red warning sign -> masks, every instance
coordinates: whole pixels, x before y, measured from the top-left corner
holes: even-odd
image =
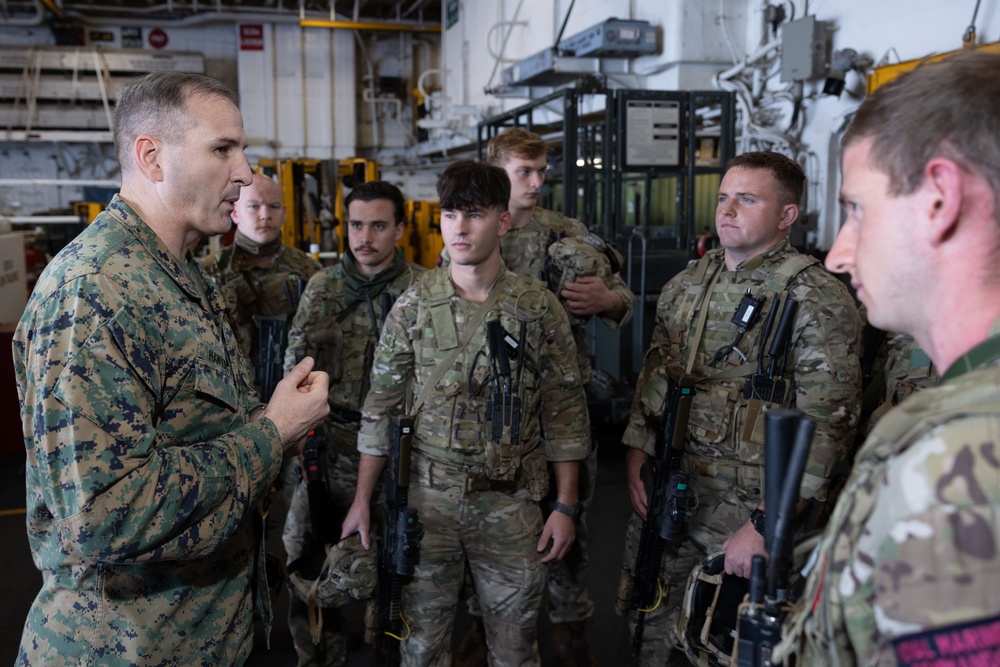
[[[160,49],[166,47],[169,41],[167,33],[163,29],[155,28],[149,32],[148,37],[149,43],[153,48]]]
[[[240,44],[240,51],[264,51],[263,25],[259,24],[242,24],[239,26]]]

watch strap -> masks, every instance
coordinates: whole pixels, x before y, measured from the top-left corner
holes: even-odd
[[[552,510],[558,512],[562,513],[570,517],[575,523],[578,519],[581,511],[581,507],[579,504],[571,506],[557,501],[552,504]]]

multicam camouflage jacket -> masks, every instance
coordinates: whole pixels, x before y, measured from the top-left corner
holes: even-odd
[[[619,321],[604,317],[600,319],[613,331],[631,320],[636,297],[626,284],[618,271],[613,270],[607,255],[600,248],[605,242],[587,229],[580,221],[546,209],[536,208],[530,222],[522,228],[509,230],[501,239],[501,254],[508,269],[526,276],[542,279],[558,298],[563,279],[592,275],[601,276],[607,286],[621,298],[627,311]],[[592,366],[585,336],[586,321],[568,314],[577,348],[577,358],[584,386],[591,380]],[[449,260],[446,248],[442,253],[442,266],[447,266]]]
[[[800,653],[799,665],[994,665],[1000,652],[1000,455],[1000,318],[992,325],[989,339],[958,360],[942,378],[940,386],[919,390],[881,419],[858,454],[844,493],[839,497],[802,597],[808,604],[789,621],[779,655]]]
[[[330,374],[329,401],[335,420],[353,433],[357,432],[359,422],[346,419],[347,413],[360,411],[369,386],[369,376],[380,329],[388,312],[383,312],[381,294],[371,297],[371,311],[366,303],[348,305],[345,293],[345,267],[341,264],[323,269],[311,278],[304,292],[290,330],[285,356],[285,370],[286,374],[303,356],[313,356],[316,360],[316,369]],[[390,282],[383,291],[392,302],[415,282],[426,269],[414,264],[406,263],[400,275]]]
[[[825,499],[831,474],[836,464],[848,455],[858,420],[861,378],[857,353],[861,326],[856,308],[844,285],[813,259],[798,253],[785,240],[730,272],[725,268],[723,249],[713,250],[668,282],[658,300],[656,326],[638,383],[628,426],[623,437],[624,444],[654,454],[655,430],[664,402],[667,367],[699,379],[690,415],[685,461],[700,460],[708,470],[715,464],[736,465],[741,487],[757,498],[763,488],[763,414],[772,407],[794,406],[816,421],[816,430],[803,481],[803,498]],[[753,392],[748,397],[745,391],[748,377],[763,367],[765,375],[773,359],[761,357],[766,316],[778,300],[778,314],[789,297],[799,302],[784,358],[775,359],[775,377],[786,383],[782,401]],[[733,346],[739,328],[732,321],[739,305],[748,292],[756,299],[764,298],[757,319]],[[721,348],[732,345],[733,350],[711,366]]]
[[[494,361],[489,352],[485,326],[481,324],[435,386],[415,416],[413,451],[428,458],[486,469],[490,479],[515,482],[529,489],[535,501],[545,496],[549,478],[546,462],[581,460],[589,453],[589,427],[585,399],[573,350],[565,346],[571,335],[566,315],[554,297],[539,281],[509,271],[502,267],[492,290],[501,290],[499,298],[484,320],[499,320],[504,332],[525,355],[511,351],[511,376],[521,398],[520,435],[506,459],[502,447],[491,439],[487,405],[495,385],[490,379]],[[458,298],[446,267],[427,273],[421,281],[397,300],[385,324],[372,368],[371,388],[365,400],[358,449],[365,454],[384,456],[389,448],[389,414],[403,410],[408,396],[417,396],[444,358],[458,346],[461,335],[481,304]]]
[[[259,357],[260,341],[254,317],[285,317],[290,324],[306,284],[321,267],[319,263],[300,250],[289,246],[282,246],[267,267],[255,267],[248,264],[246,253],[232,244],[203,259],[204,270],[215,282],[225,302],[227,317],[237,337],[241,352],[251,364],[256,364]]]
[[[103,214],[52,261],[40,279],[15,334],[14,355],[27,460],[27,529],[33,560],[44,575],[43,587],[28,614],[18,661],[26,665],[242,664],[251,650],[254,603],[269,626],[270,610],[264,578],[262,524],[256,507],[280,469],[282,453],[278,431],[269,418],[248,423],[250,388],[220,296],[194,260],[179,261],[125,202],[116,196]]]

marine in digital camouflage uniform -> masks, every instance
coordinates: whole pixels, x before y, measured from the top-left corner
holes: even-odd
[[[697,379],[681,467],[689,472],[696,505],[676,556],[665,552],[660,573],[665,589],[663,601],[646,615],[641,665],[688,664],[682,652],[672,650],[672,635],[689,572],[704,556],[726,550],[726,571],[746,578],[753,553],[763,553],[763,538],[750,521],[752,511],[764,508],[763,414],[773,407],[796,407],[818,423],[803,481],[802,497],[817,506],[826,499],[832,470],[849,452],[857,426],[861,385],[858,351],[861,322],[847,289],[815,260],[792,249],[785,236],[796,218],[805,175],[796,163],[776,153],[748,153],[732,159],[720,186],[716,225],[723,248],[713,250],[669,281],[659,297],[653,338],[642,369],[623,442],[627,447],[627,473],[634,512],[628,526],[623,570],[631,576],[647,499],[640,468],[655,454],[655,437],[664,405],[667,372]],[[799,302],[788,340],[783,372],[773,374],[786,382],[784,401],[772,402],[757,394],[748,399],[744,394],[745,381],[757,371],[766,317],[775,302],[779,302],[774,329],[789,298]],[[737,343],[734,315],[748,291],[759,303],[758,317]]]
[[[403,589],[402,612],[412,634],[400,644],[403,665],[449,665],[452,629],[467,562],[485,620],[486,637],[492,666],[538,665],[537,618],[543,592],[545,563],[563,557],[573,541],[579,461],[588,453],[589,427],[584,394],[573,350],[564,343],[572,336],[566,314],[555,298],[539,281],[508,271],[501,262],[498,239],[508,228],[509,181],[502,169],[466,159],[450,165],[438,179],[442,234],[451,256],[451,265],[432,271],[395,303],[377,348],[358,444],[362,453],[357,496],[343,528],[345,535],[358,529],[367,544],[369,501],[389,444],[389,414],[400,409],[415,412],[409,499],[425,529],[414,579]],[[484,322],[497,321],[525,355],[524,364],[511,352],[511,376],[516,377],[522,402],[518,439],[505,426],[499,442],[492,440],[486,398],[502,386],[495,374],[484,323],[465,331],[479,311]],[[546,495],[550,484],[549,465],[555,467],[558,505],[546,520],[538,504]],[[440,379],[431,382],[438,366],[445,362]],[[413,407],[406,404],[408,394],[415,397]]]
[[[322,270],[309,281],[290,329],[285,358],[285,369],[291,369],[304,355],[316,358],[316,367],[327,372],[331,379],[329,397],[331,411],[322,430],[321,473],[334,513],[330,520],[344,515],[354,499],[358,468],[357,440],[363,400],[368,390],[371,365],[380,329],[389,311],[382,306],[391,305],[426,269],[405,261],[402,250],[395,247],[405,231],[405,203],[402,193],[393,184],[377,181],[358,185],[345,198],[349,250],[340,264]],[[315,645],[312,640],[305,603],[293,595],[288,617],[300,666],[314,665],[334,666],[346,664],[347,643],[341,628],[343,621],[337,610],[325,610],[321,640]],[[284,525],[283,540],[289,565],[302,556],[304,548],[316,547],[310,516],[308,480],[302,479],[296,487]],[[337,537],[340,530],[339,524],[331,528]]]
[[[1000,297],[996,265],[1000,242],[997,220],[1000,185],[995,157],[1000,150],[994,107],[1000,102],[1000,55],[970,50],[938,62],[925,64],[881,87],[860,106],[843,140],[841,198],[848,216],[826,261],[831,270],[848,272],[877,327],[908,333],[942,373],[939,386],[921,389],[882,417],[856,457],[854,468],[826,529],[798,611],[788,619],[778,656],[796,652],[799,665],[993,665],[1000,659]]]
[[[33,560],[43,574],[43,585],[28,614],[17,659],[19,665],[242,665],[251,651],[255,611],[269,629],[271,618],[263,561],[262,520],[256,507],[278,472],[284,453],[295,454],[296,444],[326,413],[326,375],[310,373],[308,360],[279,385],[270,406],[252,412],[250,385],[219,295],[188,250],[200,237],[225,232],[240,186],[250,183],[251,171],[241,148],[247,144],[236,94],[202,75],[162,72],[134,80],[120,90],[115,112],[115,140],[122,171],[122,190],[102,213],[45,268],[15,334],[13,350],[27,460],[27,530]]]
[[[599,236],[591,232],[579,221],[536,206],[548,165],[548,148],[539,135],[521,128],[511,128],[491,139],[486,148],[486,161],[504,169],[511,180],[511,228],[501,239],[501,253],[507,268],[520,274],[541,279],[559,298],[569,316],[584,387],[592,380],[592,363],[584,325],[596,315],[609,329],[616,330],[631,319],[635,297],[611,262],[620,260]],[[546,605],[553,628],[556,653],[562,663],[579,667],[595,664],[586,639],[585,622],[592,615],[594,606],[589,594],[588,510],[592,504],[597,472],[597,440],[592,440],[591,452],[581,468],[580,493],[582,511],[577,526],[577,538],[568,557],[553,563],[548,568]],[[456,664],[465,667],[485,666],[485,652],[475,647],[485,645],[480,623],[474,623],[471,633],[456,651]],[[446,248],[442,253],[442,264],[447,265],[449,258]],[[470,611],[477,616],[475,600],[470,603]]]
[[[285,207],[282,203],[280,186],[264,174],[255,174],[251,185],[243,188],[232,216],[237,228],[234,242],[203,259],[205,270],[216,283],[225,301],[227,317],[236,334],[240,350],[253,367],[257,395],[266,398],[270,387],[261,387],[261,317],[278,319],[278,328],[287,332],[307,282],[322,266],[302,250],[282,244],[281,230],[285,219]],[[280,365],[283,358],[283,349],[275,361]],[[279,372],[272,382],[280,380]]]

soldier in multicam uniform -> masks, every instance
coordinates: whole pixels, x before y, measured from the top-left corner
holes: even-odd
[[[548,148],[539,135],[521,128],[511,128],[491,139],[486,148],[486,161],[504,169],[511,181],[511,229],[501,238],[501,253],[507,269],[529,276],[543,279],[557,296],[569,315],[583,384],[587,385],[592,379],[592,364],[586,339],[585,325],[591,317],[599,317],[612,331],[627,323],[632,315],[635,297],[611,262],[613,250],[579,221],[537,206],[548,163]],[[582,512],[577,525],[576,541],[567,557],[550,565],[548,569],[546,606],[553,629],[556,654],[563,664],[580,667],[596,664],[586,638],[585,624],[595,608],[588,591],[589,562],[587,517],[596,484],[597,466],[597,448],[595,439],[581,470],[579,485]],[[456,665],[463,667],[485,666],[485,651],[475,649],[484,646],[481,618],[474,602],[469,606],[473,616],[472,630],[456,651]],[[449,258],[446,249],[442,252],[443,265]]]
[[[255,174],[250,185],[243,188],[232,215],[237,228],[233,244],[222,248],[203,260],[205,271],[215,282],[225,302],[227,317],[235,333],[241,351],[252,366],[257,393],[266,401],[271,387],[261,387],[267,369],[262,366],[261,327],[275,326],[274,333],[281,339],[296,310],[305,284],[322,266],[302,250],[283,244],[281,234],[286,209],[281,200],[281,189],[275,181],[263,174]],[[280,358],[264,359],[264,365],[282,362]],[[281,379],[281,373],[273,373],[272,383]],[[269,354],[282,353],[272,349]]]
[[[857,428],[861,384],[858,351],[861,322],[847,288],[812,258],[794,251],[787,239],[787,229],[795,222],[805,177],[800,166],[780,153],[746,153],[730,161],[720,187],[715,221],[722,248],[710,251],[668,282],[658,299],[655,331],[639,380],[626,433],[628,486],[634,513],[628,526],[623,571],[628,578],[634,565],[640,528],[647,509],[647,493],[640,470],[654,453],[655,435],[664,405],[666,373],[687,375],[697,380],[681,465],[691,476],[696,506],[676,554],[664,554],[661,573],[666,592],[655,610],[647,614],[640,660],[642,665],[688,664],[682,653],[672,650],[677,613],[691,569],[709,554],[725,550],[725,572],[747,578],[753,554],[763,553],[763,412],[774,407],[796,407],[818,422],[802,489],[803,513],[826,499],[831,471],[848,454]],[[772,363],[763,359],[765,317],[752,318],[741,336],[733,318],[745,299],[756,299],[758,313],[783,310],[790,299],[799,303],[787,341],[786,369],[771,376],[786,383],[783,401],[773,402],[755,392],[745,395],[746,382]]]
[[[942,373],[939,386],[922,389],[882,417],[858,454],[844,493],[840,495],[805,587],[803,610],[790,618],[778,656],[797,651],[799,665],[995,665],[1000,655],[1000,457],[1000,282],[998,278],[1000,190],[1000,139],[995,110],[1000,101],[1000,54],[969,50],[920,67],[879,88],[858,110],[843,139],[841,199],[849,215],[826,261],[831,270],[848,272],[874,325],[910,334]]]
[[[227,231],[240,187],[249,185],[252,175],[243,151],[247,142],[236,94],[212,79],[195,74],[158,72],[129,83],[119,92],[113,127],[123,186],[106,211],[46,267],[16,332],[13,349],[27,459],[27,527],[34,563],[43,573],[43,585],[27,617],[18,658],[20,665],[242,665],[251,651],[255,610],[269,629],[271,616],[263,565],[262,521],[256,507],[277,474],[283,457],[296,455],[307,432],[327,415],[328,376],[312,371],[312,359],[304,360],[276,388],[270,404],[255,409],[249,400],[250,386],[221,297],[188,251],[200,239]]]
[[[344,526],[344,535],[360,529],[364,545],[369,545],[369,501],[389,443],[390,415],[395,411],[411,413],[415,418],[409,499],[425,528],[414,580],[403,589],[402,610],[412,634],[400,646],[404,665],[449,665],[451,632],[467,563],[483,610],[491,665],[538,665],[537,618],[544,586],[545,563],[564,557],[574,539],[579,463],[588,453],[589,429],[585,398],[573,349],[565,347],[572,333],[564,310],[541,282],[506,270],[500,255],[500,238],[508,229],[510,181],[501,168],[466,159],[450,165],[438,179],[442,233],[452,264],[431,272],[397,301],[386,322],[375,357],[358,446],[362,453],[356,498]],[[520,417],[489,420],[488,404],[498,396],[521,398]],[[549,465],[554,466],[558,503],[546,521],[538,504],[549,490]],[[497,331],[498,344],[488,345],[487,330]],[[501,360],[509,348],[510,370],[506,374]],[[499,381],[498,368],[514,382]],[[507,423],[520,427],[516,435]]]
[[[379,180],[358,185],[346,197],[348,250],[341,263],[315,274],[306,288],[291,327],[284,368],[291,369],[302,356],[314,356],[317,368],[328,372],[331,378],[329,400],[331,410],[322,430],[321,474],[334,510],[340,508],[345,515],[354,498],[358,469],[357,441],[362,403],[368,390],[372,360],[381,327],[392,301],[410,287],[425,268],[406,262],[402,250],[395,246],[405,231],[405,200],[398,187]],[[325,609],[320,643],[312,643],[305,603],[293,594],[289,611],[289,621],[300,667],[308,665],[345,665],[347,648],[340,613],[335,609]],[[283,540],[290,564],[300,557],[316,535],[311,526],[307,480],[303,479],[296,487],[284,526]]]

